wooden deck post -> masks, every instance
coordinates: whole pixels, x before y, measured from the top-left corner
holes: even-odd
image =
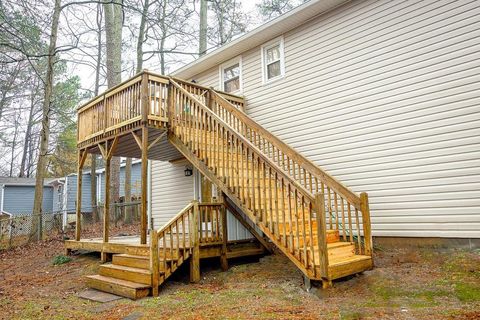
[[[199,208],[198,201],[194,200],[194,205],[192,219],[191,223],[192,223],[191,229],[192,235],[191,240],[192,238],[193,243],[191,244],[192,248],[192,255],[190,259],[190,281],[194,283],[200,281],[200,259],[199,238],[198,231],[199,227],[198,223],[199,219]]]
[[[372,245],[373,247],[372,240],[371,227],[370,214],[369,207],[368,194],[364,192],[363,191],[360,195],[360,203],[362,214],[362,219],[364,236],[365,248],[365,254],[371,256],[372,254]]]
[[[159,255],[158,238],[158,234],[156,230],[151,230],[150,235],[150,269],[152,273],[152,278],[151,282],[152,286],[152,296],[158,296],[159,290],[159,275],[160,271],[159,266]]]
[[[327,248],[326,227],[325,204],[324,193],[316,193],[315,196],[314,208],[316,213],[317,230],[318,244],[319,248],[320,268],[320,276],[325,279],[329,278],[328,277],[328,253]]]
[[[221,199],[222,206],[220,208],[221,212],[222,234],[222,244],[220,261],[222,270],[226,271],[228,270],[227,249],[228,236],[227,223],[227,211],[226,207],[224,203],[224,196],[222,192]]]
[[[140,236],[141,244],[146,244],[147,236],[147,193],[148,183],[147,185],[148,179],[148,129],[145,125],[142,129],[142,142],[141,155],[142,153],[141,160],[141,229]]]
[[[101,143],[97,144],[99,149],[105,162],[105,196],[104,203],[103,226],[103,244],[108,243],[109,239],[109,223],[110,201],[110,182],[111,174],[110,170],[111,166],[111,159],[118,143],[118,136],[114,138],[114,139],[109,148],[108,141],[105,142],[105,147],[103,147]],[[104,263],[108,258],[108,254],[102,250],[101,255],[101,259]]]
[[[87,152],[86,150],[78,150],[78,155],[77,178],[77,186],[76,209],[76,222],[75,237],[76,241],[80,241],[81,233],[81,223],[82,223],[81,219],[82,185],[82,180],[83,176],[82,171],[84,163],[86,158]]]
[[[111,159],[107,157],[105,160],[105,194],[104,203],[103,226],[103,242],[108,244],[109,238],[109,223],[110,201],[110,177],[111,179],[110,169]],[[101,255],[101,259],[103,262],[107,261],[107,257],[106,253],[102,251]]]
[[[149,107],[149,93],[148,74],[148,70],[144,69],[142,74],[141,87],[141,97],[142,119],[142,123],[145,127],[148,123]]]

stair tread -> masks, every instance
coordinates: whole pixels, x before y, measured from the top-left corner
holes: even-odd
[[[355,243],[351,242],[337,241],[339,242],[327,243],[327,249],[332,249],[341,247],[355,245],[353,244]]]
[[[149,256],[138,255],[124,254],[115,254],[115,256],[123,257],[128,258],[137,259],[148,260],[150,259]]]
[[[85,277],[97,280],[111,284],[118,285],[129,288],[134,289],[144,289],[152,287],[149,285],[135,282],[116,278],[106,276],[98,275],[90,275]]]
[[[151,274],[150,270],[138,268],[119,265],[108,263],[109,264],[104,264],[99,267],[103,268],[107,268],[121,270],[139,273],[144,274]]]
[[[363,255],[354,255],[347,257],[343,257],[336,259],[329,260],[329,267],[336,267],[352,263],[365,260],[371,259],[371,256]]]
[[[355,244],[351,242],[347,242],[337,241],[338,242],[327,243],[327,250],[351,246]],[[301,251],[305,250],[303,246],[298,246],[300,247],[295,248],[295,250]],[[312,247],[307,245],[306,248],[309,252],[310,251],[312,250]],[[318,252],[319,248],[318,247],[314,247],[313,249],[316,252]]]

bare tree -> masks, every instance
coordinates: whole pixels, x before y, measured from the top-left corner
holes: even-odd
[[[208,5],[207,0],[200,0],[200,16],[199,37],[199,56],[206,54],[207,50],[207,39],[208,17]]]
[[[211,0],[212,8],[215,18],[215,23],[208,28],[209,30],[210,40],[214,46],[221,46],[232,40],[235,37],[245,32],[248,21],[248,17],[242,11],[240,2],[236,0]]]
[[[107,78],[108,87],[111,88],[121,83],[121,78],[122,68],[121,64],[122,46],[123,9],[121,0],[112,0],[112,2],[103,4],[105,20],[106,42],[106,56]],[[114,202],[118,202],[120,190],[120,157],[112,157],[111,164],[111,196]]]
[[[57,39],[60,15],[61,11],[61,0],[55,0],[55,3],[52,20],[48,53],[47,72],[46,72],[44,100],[42,111],[42,126],[40,138],[40,150],[37,165],[35,192],[33,208],[33,214],[37,216],[37,218],[32,220],[36,221],[32,229],[39,241],[42,237],[42,217],[41,219],[43,196],[43,191],[44,179],[46,171],[47,157],[50,132],[50,123],[51,103],[53,87],[54,64],[56,59]],[[38,229],[35,231],[35,225]]]
[[[291,10],[300,4],[305,2],[308,0],[262,0],[260,3],[256,4],[257,9],[265,22],[279,16]]]
[[[96,13],[96,21],[97,43],[96,61],[95,72],[95,79],[94,94],[96,97],[99,93],[100,83],[100,79],[102,56],[102,45],[103,47],[102,33],[103,15],[102,6],[98,3]],[[99,218],[97,206],[97,178],[96,173],[97,161],[97,157],[95,154],[91,154],[91,165],[90,169],[91,177],[91,195],[90,193],[93,221],[98,222]]]

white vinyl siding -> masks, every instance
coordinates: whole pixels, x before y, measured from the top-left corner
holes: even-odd
[[[373,236],[480,237],[480,18],[480,1],[377,1],[352,1],[285,34],[285,78],[266,86],[262,85],[261,46],[242,53],[243,93],[247,100],[247,114],[355,191],[369,193]],[[195,77],[200,84],[210,86],[218,84],[218,72],[213,68]]]
[[[152,216],[155,228],[159,228],[166,224],[170,219],[180,212],[186,205],[192,201],[194,197],[193,184],[193,176],[186,177],[184,173],[186,165],[191,166],[187,160],[173,163],[165,161],[152,161],[152,187],[151,191],[152,195]]]
[[[186,177],[184,173],[186,166],[192,167],[187,160],[172,163],[165,161],[152,161],[152,186],[151,190],[152,194],[152,216],[155,228],[159,228],[163,226],[183,208],[194,199],[193,176]],[[230,212],[227,217],[227,222],[228,236],[229,240],[241,240],[254,238],[249,232]]]

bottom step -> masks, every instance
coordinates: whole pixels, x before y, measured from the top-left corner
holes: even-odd
[[[328,272],[330,281],[332,280],[362,272],[371,269],[373,266],[373,262],[371,256],[361,255],[354,255],[349,257],[345,257],[329,261]]]
[[[121,296],[135,300],[141,298],[148,296],[150,289],[149,285],[142,284],[125,280],[118,279],[110,277],[98,275],[93,275],[91,276],[87,276],[87,285],[91,288]]]

